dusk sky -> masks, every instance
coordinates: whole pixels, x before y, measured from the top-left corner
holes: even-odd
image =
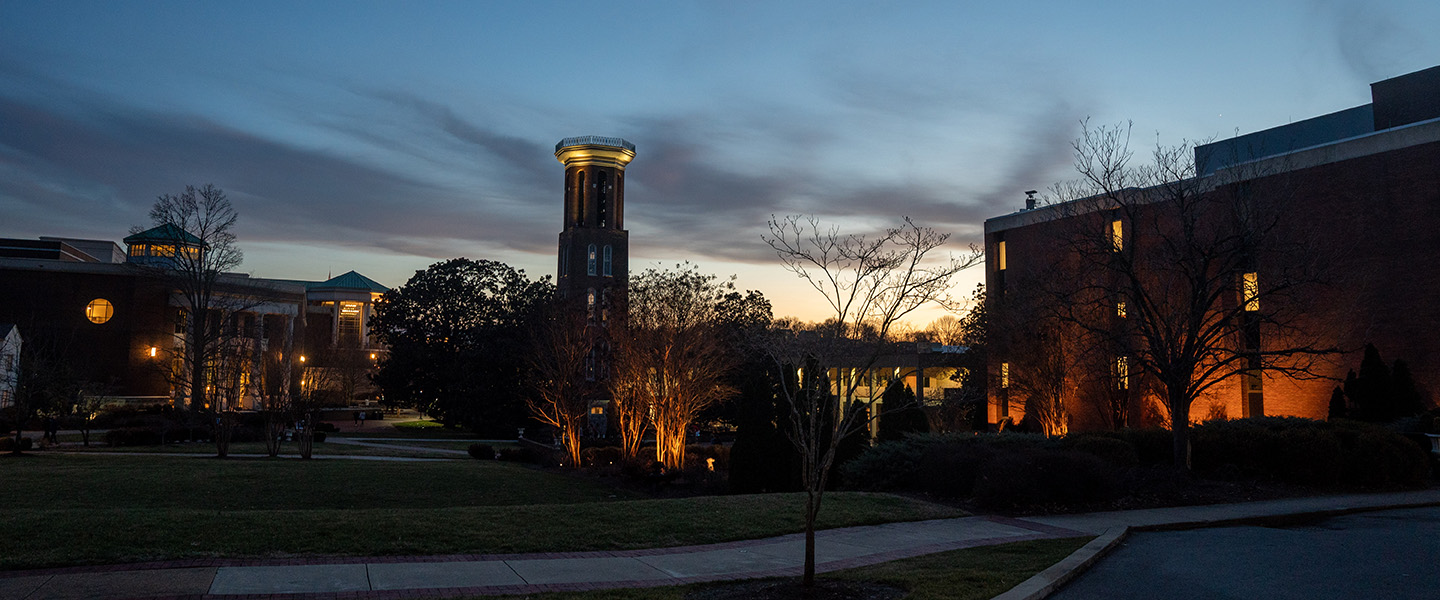
[[[1098,124],[1134,120],[1138,146],[1246,133],[1367,103],[1372,82],[1440,64],[1440,2],[945,2],[927,3],[759,2],[52,2],[0,0],[0,237],[58,236],[121,240],[132,225],[144,225],[155,196],[210,182],[226,190],[240,214],[238,242],[247,257],[241,270],[260,277],[319,279],[353,269],[392,287],[434,262],[455,256],[501,260],[534,275],[554,275],[563,168],[552,155],[558,139],[578,135],[620,136],[637,145],[625,197],[633,270],[687,260],[766,293],[780,314],[820,319],[820,297],[785,273],[760,237],[771,214],[810,213],[856,233],[894,224],[901,215],[952,234],[956,253],[980,239],[983,219],[1020,209],[1026,191],[1072,177],[1070,144],[1085,117]],[[983,275],[976,267],[955,291],[963,297]]]

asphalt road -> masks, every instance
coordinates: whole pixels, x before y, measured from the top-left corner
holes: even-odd
[[[1440,599],[1440,507],[1363,513],[1328,519],[1308,525],[1282,528],[1250,526],[1132,534],[1121,546],[1051,598],[1055,600],[1100,599],[1332,599]]]

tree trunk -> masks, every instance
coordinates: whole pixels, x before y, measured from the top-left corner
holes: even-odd
[[[231,413],[218,413],[215,419],[213,437],[215,443],[217,448],[217,456],[220,458],[227,458],[229,447],[233,434],[235,426],[235,416]]]
[[[804,568],[802,580],[802,585],[806,588],[813,588],[815,576],[815,532],[819,506],[819,494],[813,489],[808,489],[807,494],[805,520],[805,545]]]
[[[265,433],[266,449],[268,456],[273,458],[278,456],[281,444],[281,436],[283,435],[284,423],[277,411],[267,409],[266,414]]]
[[[1170,396],[1172,432],[1173,436],[1173,451],[1174,465],[1177,470],[1188,472],[1191,467],[1191,457],[1189,416],[1190,406],[1189,402],[1178,393],[1171,392]]]

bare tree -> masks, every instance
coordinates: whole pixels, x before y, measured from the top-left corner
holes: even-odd
[[[580,467],[581,437],[589,410],[589,400],[596,387],[593,380],[587,381],[587,363],[593,363],[597,337],[586,330],[591,326],[581,308],[557,301],[548,314],[534,329],[530,359],[535,381],[531,395],[527,400],[527,407],[534,418],[557,429],[572,466]]]
[[[184,341],[180,368],[175,373],[188,399],[188,406],[193,410],[204,410],[207,404],[207,380],[219,354],[223,352],[224,328],[235,309],[233,298],[223,291],[222,274],[238,267],[244,256],[235,245],[234,225],[239,217],[222,190],[210,184],[197,188],[188,185],[180,196],[167,194],[158,197],[149,214],[152,224],[151,260],[144,263],[174,287],[184,310]]]
[[[656,460],[671,468],[683,468],[688,428],[703,409],[734,392],[725,382],[725,376],[739,361],[723,339],[717,309],[726,294],[734,291],[733,282],[717,282],[716,276],[701,274],[695,266],[687,264],[665,271],[650,269],[633,277],[629,285],[626,322],[613,327],[615,357],[611,381],[617,403],[627,403],[632,410],[642,404],[647,407],[656,438]]]
[[[973,246],[966,255],[941,259],[936,256],[949,237],[905,219],[902,224],[873,235],[841,234],[836,227],[826,227],[813,217],[789,216],[771,219],[765,240],[776,252],[785,267],[812,286],[825,299],[830,315],[815,331],[776,327],[760,344],[782,373],[796,372],[797,377],[781,377],[779,389],[790,410],[791,441],[801,457],[801,480],[806,492],[804,586],[813,586],[815,566],[815,525],[837,452],[843,439],[868,428],[869,421],[881,415],[877,411],[838,406],[841,398],[852,398],[863,379],[846,374],[871,369],[884,351],[892,330],[913,311],[926,304],[950,305],[950,291],[957,273],[982,261],[981,251]],[[905,407],[883,407],[887,412]]]
[[[1112,373],[1123,382],[1141,376],[1153,379],[1161,390],[1174,436],[1174,465],[1188,469],[1190,409],[1196,399],[1236,374],[1255,387],[1266,372],[1300,378],[1315,377],[1316,358],[1338,351],[1301,327],[1306,298],[1322,280],[1327,253],[1286,226],[1291,189],[1281,176],[1235,167],[1202,177],[1196,173],[1192,143],[1156,148],[1148,164],[1133,165],[1129,125],[1093,128],[1086,123],[1074,147],[1079,181],[1055,187],[1056,200],[1068,200],[1055,208],[1070,223],[1063,244],[1069,264],[1057,266],[1055,272],[1067,274],[1048,278],[1056,285],[1055,315],[1078,328],[1093,341],[1089,346],[1111,354]]]

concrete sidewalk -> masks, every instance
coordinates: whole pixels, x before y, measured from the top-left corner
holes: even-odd
[[[625,551],[518,555],[395,557],[327,557],[287,560],[194,560],[0,573],[0,597],[28,600],[99,598],[227,598],[244,597],[325,598],[416,598],[653,586],[800,574],[804,536],[798,535],[689,547]],[[1047,538],[1090,536],[1118,527],[1189,527],[1295,515],[1330,514],[1395,507],[1440,504],[1440,489],[1412,492],[1303,498],[1249,503],[1026,518],[983,516],[827,530],[817,533],[817,569],[831,571],[949,550]]]

